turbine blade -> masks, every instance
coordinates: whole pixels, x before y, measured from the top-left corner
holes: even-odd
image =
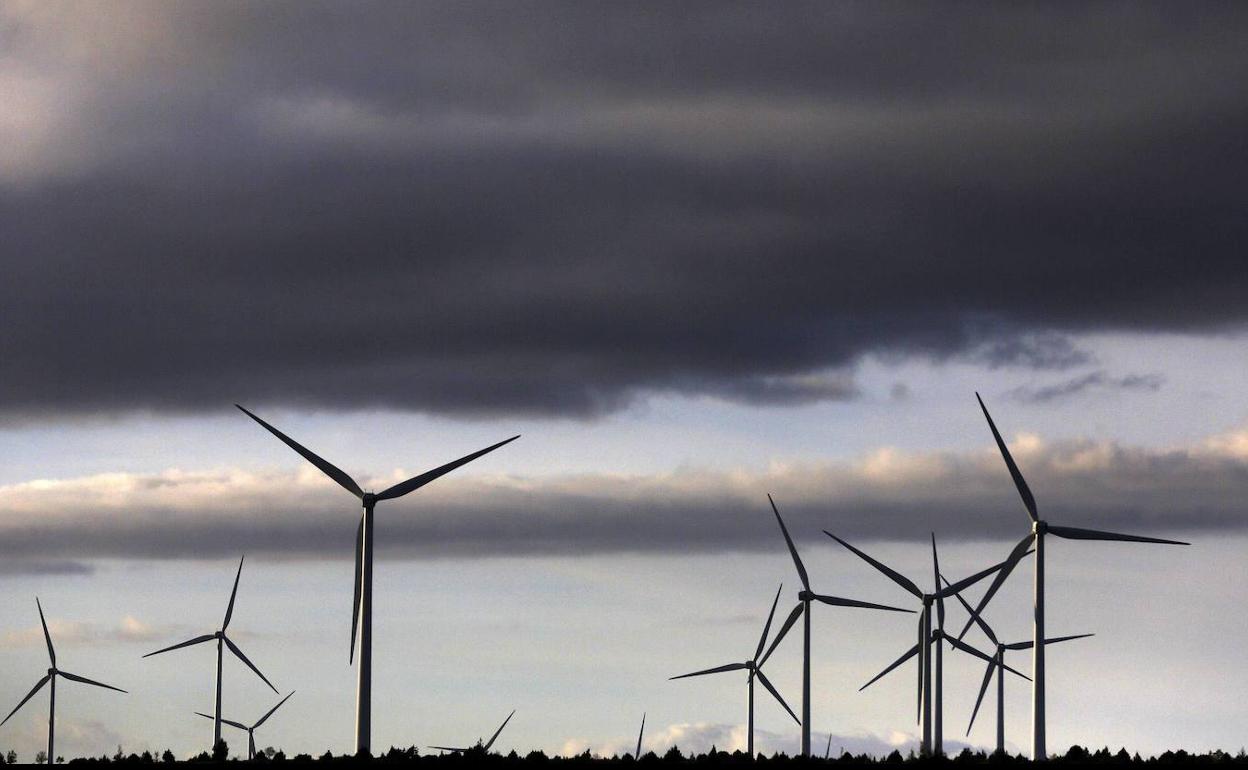
[[[1191,545],[1187,542],[1157,538],[1078,528],[1050,525],[1046,531],[1051,534],[1064,538],[1082,540],[1117,541],[1136,542],[1162,544]]]
[[[1091,637],[1096,634],[1091,633],[1083,634],[1071,635],[1053,638],[1046,638],[1043,643],[1046,645],[1054,644],[1066,641]]]
[[[972,715],[965,734],[968,736],[972,728],[978,712],[990,683],[996,666],[995,655],[994,659],[987,665],[985,673]]]
[[[935,537],[932,531],[931,539],[933,562],[933,570],[934,588],[937,598],[936,600],[937,606],[938,630],[943,632],[944,628],[945,614],[944,597],[941,593],[940,572]]]
[[[345,489],[358,497],[363,498],[363,492],[355,481],[347,474],[335,466],[305,448],[242,406],[235,403],[235,406],[315,466]]]
[[[744,669],[749,667],[746,663],[733,663],[724,665],[709,669],[697,671],[691,673],[670,677],[668,681],[680,679]]]
[[[977,583],[986,577],[1002,570],[1008,563],[1009,559],[1007,557],[1007,561],[999,563],[958,581],[938,591],[936,595],[939,597],[945,597],[962,591]],[[1024,551],[1020,558],[1028,552]]]
[[[999,643],[995,634],[991,628],[982,617],[962,596],[960,592],[955,592],[954,595],[967,612],[970,617],[981,629],[994,645]],[[942,578],[947,586],[950,585],[948,580],[942,574]]]
[[[484,746],[484,751],[488,752],[494,743],[516,711],[514,709],[495,732],[490,739]]]
[[[112,690],[124,693],[129,693],[126,690],[96,681],[64,671],[57,671],[58,675],[70,680],[82,683]]]
[[[894,661],[865,684],[859,688],[859,693],[871,685],[904,663],[911,657],[917,654],[920,648],[919,644],[916,644],[900,657]]]
[[[228,719],[222,718],[221,723],[240,729],[245,730],[249,729],[245,725]],[[193,712],[196,714],[207,719],[215,721],[215,717],[211,715],[200,712]]]
[[[56,657],[52,641],[46,623],[38,597],[36,597],[37,606],[39,613],[42,627],[52,667],[55,668],[56,664]]]
[[[761,668],[796,621],[801,615],[804,608],[804,602],[799,602],[790,613],[783,624],[766,652],[760,660],[756,661],[756,668]]]
[[[252,729],[258,728],[275,712],[295,693],[292,691],[260,718],[252,727]]]
[[[399,483],[383,491],[376,496],[377,500],[384,500],[397,498],[407,494],[468,463],[505,445],[519,438],[517,435],[454,461]]]
[[[234,606],[235,600],[245,556],[245,553],[240,560],[233,587],[225,615],[222,627],[223,632],[227,629],[232,617],[232,613]]]
[[[756,674],[759,680],[763,685],[775,698],[799,726],[802,722],[784,700],[778,691],[762,672],[756,670]]]
[[[1035,533],[1028,533],[1013,549],[997,573],[993,581],[976,607],[976,614],[982,614],[986,606],[1029,549]],[[969,619],[958,637],[959,639],[963,638],[973,622],[973,619]],[[955,588],[955,584],[948,588]]]
[[[646,718],[646,713],[643,711],[643,717],[639,731],[634,759],[639,759],[641,754],[641,748]]]
[[[857,600],[831,596],[814,594],[812,598],[825,604],[836,606],[840,606],[873,609],[914,614],[914,610],[895,607]]]
[[[48,682],[51,676],[50,674],[45,674],[32,689],[0,723],[0,727],[5,723],[28,701]]]
[[[976,397],[987,420],[992,433],[1023,502],[1032,521],[1038,521],[1038,513],[1034,497],[1016,464],[980,396],[976,392]]]
[[[276,693],[278,693],[277,689],[242,652],[228,637],[223,637],[226,646],[243,662],[254,672]]]
[[[1045,638],[1045,645],[1054,644],[1066,641],[1093,636],[1095,634],[1082,634],[1052,638]],[[1032,649],[1034,646],[1034,640],[1026,640],[1028,641],[1014,643],[1005,645],[1006,649],[1011,650],[1021,650]]]
[[[903,588],[918,598],[923,598],[923,592],[909,579],[833,534],[825,530],[825,534],[836,541],[868,563]]]
[[[149,657],[170,651],[194,645],[213,640],[216,638],[215,634],[206,634],[181,643],[170,646],[142,656],[144,658]]]
[[[784,585],[781,584],[773,601],[773,605],[771,609],[759,640],[753,660],[757,661],[763,650],[766,642],[782,590]]]
[[[775,515],[798,573],[804,589],[809,591],[810,587],[808,575],[785,525],[770,494],[768,494],[768,499]]]
[[[353,664],[353,657],[356,644],[356,639],[360,610],[361,594],[363,578],[362,567],[363,532],[365,517],[362,513],[357,531],[355,554],[355,567],[354,590],[353,609],[351,633],[351,643],[349,651],[349,664]]]

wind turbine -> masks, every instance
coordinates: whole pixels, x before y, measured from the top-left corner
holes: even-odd
[[[226,719],[221,720],[223,723],[248,732],[248,760],[254,759],[256,755],[256,750],[254,738],[254,731],[258,728],[294,694],[294,690],[284,698],[252,725],[249,727],[238,722]],[[194,712],[198,715],[212,720],[215,717],[199,712]]]
[[[487,754],[499,735],[513,716],[515,712],[514,709],[499,727],[488,741],[484,743],[479,739],[475,747],[459,747],[429,746],[429,748],[436,749],[445,752],[459,753],[462,754],[479,749],[483,754]]]
[[[987,661],[991,660],[986,654],[944,632],[944,599],[1002,569],[1003,564],[997,564],[944,588],[940,586],[938,556],[933,532],[932,545],[934,590],[929,593],[923,592],[914,582],[835,535],[825,530],[827,535],[858,556],[901,587],[919,599],[922,604],[916,644],[858,690],[862,691],[912,657],[918,655],[918,703],[919,717],[922,727],[921,756],[943,755],[943,649],[942,640],[949,642],[953,647]],[[933,671],[932,650],[935,642],[935,708],[933,711]],[[932,612],[934,606],[937,614],[937,629],[932,629]]]
[[[988,624],[966,601],[959,593],[954,595],[968,612],[973,620],[996,646],[996,652],[987,666],[974,709],[965,734],[969,735],[976,717],[994,673],[997,672],[997,704],[996,753],[1003,754],[1005,750],[1004,725],[1004,678],[1002,674],[1006,652],[1012,650],[1017,651],[1030,649],[1035,645],[1033,640],[1011,643],[1002,643]],[[1081,634],[1046,639],[1044,643],[1048,645],[1092,636],[1095,634]]]
[[[798,602],[785,621],[768,650],[759,663],[759,667],[769,657],[799,617],[804,615],[803,692],[801,727],[801,745],[802,755],[808,758],[811,754],[810,733],[810,708],[811,704],[810,681],[810,668],[811,602],[815,601],[834,606],[841,606],[909,613],[914,611],[884,605],[814,593],[811,589],[808,575],[770,493],[768,498],[803,586],[797,596]]]
[[[733,663],[669,678],[669,681],[679,679],[739,670],[748,670],[748,717],[747,750],[750,757],[754,758],[754,681],[756,677],[800,726],[800,721],[773,685],[762,672],[760,657],[768,636],[783,585],[781,585],[776,595],[761,636],[752,658],[742,663]]]
[[[636,750],[634,754],[634,759],[639,760],[641,756],[641,750],[642,740],[644,733],[646,715],[643,711],[643,716],[637,740]]]
[[[347,474],[302,446],[242,406],[234,405],[349,492],[361,499],[364,510],[357,531],[355,554],[355,583],[351,643],[348,659],[353,662],[358,625],[361,661],[358,669],[357,690],[356,733],[357,755],[369,754],[371,739],[371,681],[374,508],[377,502],[401,497],[474,460],[517,439],[518,435],[394,485],[377,494],[366,492]]]
[[[1035,560],[1034,591],[1033,674],[1033,723],[1032,752],[1033,762],[1046,759],[1045,736],[1045,694],[1044,573],[1044,542],[1046,534],[1077,540],[1119,541],[1182,545],[1191,545],[1185,542],[1080,528],[1052,525],[1039,517],[1035,499],[1003,440],[984,403],[977,392],[976,396],[1006,465],[1031,520],[1031,531],[1017,544],[976,608],[976,614],[982,612],[997,590],[1034,542]],[[958,638],[965,635],[974,621],[973,617],[969,620]]]
[[[268,685],[277,694],[277,690],[273,685],[226,634],[232,615],[244,558],[240,556],[240,562],[221,629],[211,634],[206,634],[147,654],[141,657],[147,658],[170,651],[216,640],[217,654],[213,744],[214,749],[221,740],[221,723],[223,648],[226,647]]]
[[[50,665],[46,675],[40,679],[32,689],[5,718],[0,724],[1,727],[6,722],[46,684],[50,684],[50,696],[47,753],[47,763],[55,763],[54,740],[56,691],[56,680],[57,676],[74,681],[120,692],[127,693],[123,689],[91,680],[81,676],[60,670],[56,666],[56,655],[38,598],[36,597],[37,606],[49,655]]]

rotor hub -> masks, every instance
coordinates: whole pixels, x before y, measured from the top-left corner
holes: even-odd
[[[368,493],[364,493],[361,498],[363,507],[367,509],[372,508],[377,501],[377,495],[370,492]]]
[[[1033,523],[1033,534],[1040,535],[1047,533],[1048,529],[1048,524],[1043,520],[1038,520]]]
[[[813,600],[815,595],[811,591],[805,590],[801,590],[798,594],[799,601],[808,602]]]

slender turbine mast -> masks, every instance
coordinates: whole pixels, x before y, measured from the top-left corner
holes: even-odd
[[[254,731],[258,728],[294,694],[293,690],[266,713],[250,727],[238,722],[223,718],[221,721],[225,724],[247,732],[248,736],[248,760],[256,759],[256,747],[254,739]],[[212,720],[215,717],[199,712],[194,712],[198,715]]]
[[[783,585],[781,585],[776,595],[761,636],[752,658],[742,663],[733,663],[672,677],[668,680],[673,680],[739,670],[747,670],[748,707],[747,750],[750,757],[754,759],[754,681],[756,677],[800,726],[801,722],[773,685],[762,672],[761,668],[767,657],[761,657],[773,619]]]
[[[924,593],[914,582],[835,535],[825,530],[827,535],[858,556],[912,595],[922,603],[916,642],[909,650],[860,688],[860,692],[914,656],[918,656],[918,719],[922,726],[921,756],[941,755],[943,750],[942,729],[942,641],[947,641],[955,648],[986,661],[990,660],[989,656],[960,640],[955,639],[944,632],[944,614],[943,599],[978,582],[1003,568],[1003,564],[997,564],[944,588],[940,588],[938,560],[933,533],[932,546],[935,588],[931,593]],[[936,651],[935,689],[937,694],[933,711],[933,645]],[[937,612],[937,629],[932,629],[932,610],[935,605]]]
[[[982,612],[997,590],[1034,542],[1035,560],[1033,658],[1033,719],[1032,756],[1035,761],[1046,760],[1045,707],[1044,560],[1045,535],[1050,534],[1065,539],[1190,545],[1186,542],[1079,528],[1052,525],[1039,518],[1035,499],[978,393],[976,396],[1006,465],[1031,520],[1031,530],[1015,547],[977,607],[977,612]],[[974,622],[973,618],[968,620],[959,638],[963,637]]]
[[[226,647],[249,668],[277,694],[277,690],[271,683],[227,635],[227,630],[231,620],[244,557],[240,557],[240,562],[221,629],[215,633],[202,635],[178,644],[149,653],[141,657],[147,658],[170,651],[216,640],[217,651],[213,744],[214,750],[221,740],[221,729],[223,652]]]
[[[374,537],[374,508],[377,502],[401,497],[474,460],[516,439],[518,435],[392,486],[377,494],[363,491],[349,475],[302,446],[242,406],[235,404],[239,409],[311,463],[345,489],[360,499],[364,508],[357,531],[355,554],[355,588],[349,661],[353,662],[358,626],[360,643],[360,662],[357,681],[356,748],[357,755],[370,754],[371,728],[372,593]]]
[[[479,739],[475,747],[459,747],[431,746],[427,747],[441,751],[461,754],[478,750],[483,754],[488,754],[492,746],[514,714],[516,710],[513,710],[491,737],[488,742],[483,742]]]
[[[768,498],[803,586],[797,596],[798,602],[786,619],[763,659],[768,658],[800,616],[804,616],[803,643],[803,694],[801,728],[801,750],[804,757],[811,756],[810,723],[811,693],[810,688],[810,673],[811,601],[817,601],[829,605],[912,613],[912,610],[826,595],[815,594],[811,589],[808,575],[770,493]]]
[[[956,597],[970,615],[973,620],[996,647],[992,660],[988,663],[975,706],[966,731],[968,737],[994,672],[997,676],[997,701],[996,754],[1003,754],[1005,750],[1004,725],[1004,681],[1003,670],[1006,651],[1031,649],[1034,645],[1034,640],[1011,643],[1002,643],[987,622],[973,609],[959,593]],[[1049,645],[1092,636],[1094,634],[1080,634],[1046,639],[1044,645]]]
[[[5,718],[0,724],[1,727],[6,722],[46,684],[50,685],[50,698],[47,749],[47,761],[50,765],[56,761],[54,749],[56,689],[56,680],[58,676],[73,681],[125,693],[126,690],[85,678],[81,676],[60,670],[56,666],[56,655],[38,598],[36,597],[37,606],[50,660],[50,666],[45,676],[40,679],[32,689]]]

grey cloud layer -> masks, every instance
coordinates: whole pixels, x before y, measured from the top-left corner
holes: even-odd
[[[1028,521],[996,452],[911,454],[881,450],[852,463],[777,466],[764,473],[681,472],[655,477],[589,476],[537,479],[503,477],[445,480],[379,509],[379,552],[391,558],[426,558],[777,550],[781,544],[764,495],[773,491],[792,530],[802,539],[823,541],[823,527],[859,540],[921,540],[929,530],[957,539],[1007,539],[1024,534]],[[154,477],[116,474],[57,481],[37,481],[0,488],[0,557],[37,553],[56,559],[87,559],[100,557],[213,558],[240,552],[307,557],[350,558],[359,503],[311,470],[290,474],[262,474],[227,470],[197,473],[174,470]],[[1216,438],[1188,450],[1150,451],[1103,443],[1078,442],[1048,446],[1026,436],[1012,442],[1046,517],[1058,523],[1139,533],[1240,531],[1248,525],[1242,502],[1248,495],[1248,432]]]
[[[0,12],[0,87],[8,96],[0,133],[0,254],[6,273],[0,285],[0,416],[220,409],[232,401],[335,409],[378,406],[461,414],[512,413],[588,416],[619,408],[646,391],[696,393],[758,404],[853,398],[852,365],[865,354],[972,357],[993,364],[1063,367],[1083,360],[1062,335],[1086,330],[1208,330],[1242,325],[1248,312],[1242,198],[1248,113],[1239,75],[1248,67],[1243,6],[1202,6],[1200,14],[1130,3],[1066,9],[849,4],[579,4],[492,5],[118,4],[106,19],[69,4],[7,4]]]

